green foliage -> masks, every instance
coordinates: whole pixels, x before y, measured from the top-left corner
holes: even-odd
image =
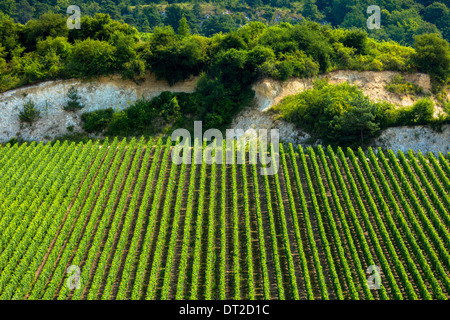
[[[424,72],[428,73],[436,78],[439,82],[444,83],[447,81],[450,76],[450,47],[449,42],[435,34],[424,34],[426,35],[416,36],[414,45],[416,52],[414,59],[419,69]]]
[[[387,112],[388,126],[395,126],[414,125],[429,124],[433,122],[434,105],[430,98],[426,97],[419,100],[413,105],[409,107],[403,107],[395,109],[392,109]]]
[[[80,110],[84,107],[80,102],[80,97],[76,88],[72,86],[69,90],[68,93],[68,102],[63,106],[63,110],[68,111],[74,112]]]
[[[430,98],[425,98],[418,100],[413,106],[411,110],[411,119],[414,124],[425,124],[429,122],[433,117],[434,109],[434,105]]]
[[[445,103],[444,106],[444,111],[447,115],[447,119],[448,117],[450,120],[450,101],[449,101]]]
[[[115,59],[116,48],[107,42],[98,40],[87,39],[85,40],[75,42],[71,55],[67,64],[67,69],[69,74],[75,77],[90,76],[112,73]]]
[[[158,29],[158,32],[154,34],[149,44],[151,51],[147,50],[146,61],[150,66],[152,71],[161,79],[165,79],[172,85],[177,82],[186,79],[192,75],[198,75],[204,67],[206,60],[206,52],[208,39],[198,36],[186,37],[176,42],[176,36],[172,29],[167,28],[165,29]]]
[[[19,119],[21,122],[29,124],[30,126],[41,117],[40,115],[40,111],[36,108],[35,104],[32,100],[28,100],[24,105],[22,111],[19,112]]]
[[[355,49],[357,54],[365,54],[367,50],[367,33],[364,31],[357,29],[356,30],[352,30],[347,32],[342,40],[342,42],[346,47],[350,47]]]
[[[419,86],[416,84],[406,81],[406,80],[403,76],[399,75],[395,75],[391,81],[390,83],[385,86],[386,90],[387,90],[394,93],[403,94],[423,94],[423,89]]]
[[[88,132],[100,132],[104,130],[110,122],[114,112],[111,107],[103,110],[99,110],[87,113],[83,113],[81,116],[81,120],[83,121],[83,129]]]
[[[370,138],[376,136],[380,129],[380,124],[376,122],[378,109],[376,105],[364,97],[359,97],[360,101],[356,101],[354,107],[345,112],[341,115],[336,117],[330,122],[330,126],[333,128],[328,138],[329,141],[340,145],[353,144],[353,146],[364,146]]]
[[[157,133],[167,126],[172,125],[181,120],[182,108],[185,113],[185,106],[192,103],[188,98],[182,94],[173,93],[166,91],[150,100],[142,98],[138,100],[127,108],[121,111],[115,112],[111,109],[95,111],[81,114],[84,124],[83,128],[89,132],[98,132],[105,131],[106,134],[127,136],[141,133]]]
[[[177,30],[178,34],[182,37],[188,36],[190,34],[190,30],[189,26],[185,17],[184,16],[180,19],[178,28]]]
[[[31,20],[27,22],[23,29],[23,43],[26,48],[30,50],[34,50],[38,41],[44,40],[48,37],[63,37],[67,38],[69,31],[66,24],[66,20],[67,18],[60,14],[46,13],[41,16],[36,20]]]

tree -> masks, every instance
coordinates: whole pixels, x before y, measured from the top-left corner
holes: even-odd
[[[436,78],[440,82],[444,83],[450,78],[450,46],[448,42],[440,37],[436,34],[423,34],[425,35],[416,36],[414,45],[416,52],[414,59],[420,71],[428,73]]]
[[[30,126],[36,121],[40,118],[40,111],[36,108],[35,104],[32,100],[28,100],[24,105],[23,109],[19,114],[19,120],[22,122],[28,123]]]
[[[183,18],[183,9],[178,5],[170,5],[166,7],[165,14],[165,23],[166,25],[170,25],[174,30],[178,30],[180,20]]]
[[[68,93],[68,100],[67,104],[63,107],[63,110],[68,111],[74,112],[80,110],[84,107],[80,102],[80,97],[77,90],[73,85],[69,90]]]
[[[35,50],[36,44],[39,40],[44,40],[48,37],[67,37],[69,33],[66,23],[66,17],[60,14],[47,13],[42,15],[36,20],[31,20],[26,24],[24,28],[23,33],[25,39],[24,43],[27,48],[31,50]]]
[[[103,41],[88,39],[82,41],[78,41],[74,44],[71,56],[70,56],[67,67],[70,75],[77,77],[78,76],[90,76],[111,73],[114,65],[116,48],[108,43]]]
[[[16,13],[16,4],[14,0],[2,0],[2,2],[0,2],[0,11],[9,16],[14,16]]]
[[[340,144],[342,143],[355,144],[359,139],[360,143],[360,146],[364,146],[368,139],[374,136],[380,129],[379,123],[375,123],[376,115],[376,106],[367,99],[363,98],[352,108],[348,111],[344,112],[341,116],[336,116],[333,122],[334,129],[331,139]]]
[[[20,23],[24,24],[30,20],[33,16],[35,10],[34,9],[28,2],[27,0],[20,0],[20,1],[17,5],[17,18]]]
[[[306,1],[303,7],[302,15],[305,17],[310,19],[314,21],[319,21],[323,19],[324,15],[319,11],[317,6],[316,4],[316,0],[306,0]]]
[[[352,30],[348,31],[342,40],[342,43],[347,47],[351,47],[356,49],[356,53],[361,54],[366,54],[367,44],[367,34],[366,32],[359,29],[354,29],[356,30]]]
[[[190,30],[189,26],[187,22],[187,20],[184,16],[180,19],[178,28],[177,30],[179,35],[182,37],[188,36],[190,34]]]

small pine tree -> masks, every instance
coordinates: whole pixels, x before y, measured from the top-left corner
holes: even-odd
[[[70,111],[74,112],[79,110],[83,108],[84,106],[79,102],[80,98],[77,91],[75,87],[72,86],[69,90],[68,93],[68,97],[69,101],[67,103],[63,108],[65,111]]]
[[[28,100],[24,105],[24,106],[23,110],[19,113],[19,119],[21,122],[28,123],[30,126],[41,117],[40,112],[36,107],[34,102],[30,100]]]

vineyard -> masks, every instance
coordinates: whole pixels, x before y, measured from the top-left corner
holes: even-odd
[[[52,144],[35,143],[0,146],[0,299],[257,299],[449,299],[450,293],[450,155],[394,152],[368,149],[368,152],[326,148],[280,147],[279,156],[271,155],[273,161],[279,161],[279,169],[276,175],[262,175],[265,168],[255,161],[250,161],[248,152],[243,164],[175,164],[171,159],[172,141],[162,139],[150,141],[134,138],[130,141],[116,139],[83,143],[58,142]],[[372,288],[366,283],[372,273],[367,271],[371,266],[379,269],[379,288]],[[78,270],[75,288],[68,286],[73,273],[67,272],[70,265]],[[250,147],[250,156],[254,160],[259,155]],[[202,146],[193,148],[194,155],[203,151]]]

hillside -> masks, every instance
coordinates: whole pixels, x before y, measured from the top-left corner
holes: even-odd
[[[130,143],[116,139],[110,142],[68,143],[19,145],[0,147],[0,193],[2,197],[0,256],[0,299],[327,299],[448,299],[450,295],[450,266],[448,225],[450,221],[450,162],[441,153],[438,157],[378,151],[376,155],[370,151],[367,159],[361,149],[356,153],[318,149],[280,148],[280,168],[275,175],[260,175],[261,164],[246,164],[180,165],[172,164],[170,140],[154,142],[134,139]],[[68,265],[78,266],[81,280],[79,290],[72,290],[64,284]],[[381,272],[379,291],[368,289],[366,271],[373,275],[375,268]]]
[[[381,29],[368,30],[371,37],[381,40],[391,40],[407,45],[413,45],[414,36],[426,33],[439,33],[446,39],[450,41],[450,29],[448,25],[450,18],[450,2],[446,0],[437,1],[421,0],[385,0],[375,3],[364,0],[351,1],[333,0],[303,0],[299,1],[285,0],[246,0],[242,1],[220,0],[203,1],[181,0],[177,1],[145,0],[87,0],[79,4],[82,15],[93,16],[98,13],[108,14],[115,20],[121,20],[143,32],[150,32],[162,24],[171,26],[174,30],[178,29],[180,20],[184,15],[191,30],[202,35],[209,36],[220,32],[227,33],[236,30],[249,21],[258,21],[270,25],[282,22],[297,23],[307,19],[336,27],[366,29],[368,16],[367,9],[370,5],[378,5],[381,10]],[[32,18],[36,19],[43,14],[50,12],[66,14],[65,2],[46,0],[5,0],[0,6],[0,11],[14,18],[16,22],[24,24]]]

